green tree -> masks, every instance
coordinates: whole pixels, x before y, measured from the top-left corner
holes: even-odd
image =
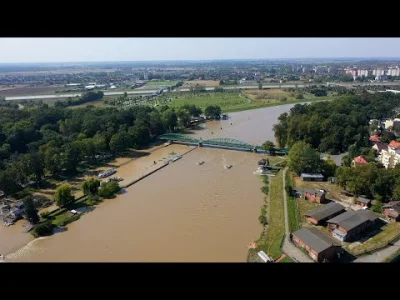
[[[177,124],[177,116],[174,110],[172,109],[168,109],[164,111],[163,111],[161,115],[161,119],[164,127],[166,129],[170,132],[174,132],[173,131]]]
[[[190,124],[191,118],[190,114],[187,110],[182,108],[178,108],[176,112],[176,113],[178,120],[178,125],[179,123],[180,127],[185,128],[189,126]]]
[[[322,166],[322,174],[323,174],[325,178],[332,177],[334,177],[336,172],[336,168],[337,168],[336,164],[331,157],[332,156],[327,156],[329,157],[325,160],[322,160],[321,164]]]
[[[222,85],[224,85],[224,81],[221,79],[219,82],[220,87]]]
[[[80,150],[77,144],[73,143],[65,145],[63,154],[62,158],[62,162],[63,166],[69,174],[70,173],[75,173],[78,165],[80,161]]]
[[[396,201],[400,201],[400,184],[396,184],[393,190],[393,200]]]
[[[35,151],[31,151],[31,152],[25,155],[24,157],[24,161],[25,171],[28,176],[32,175],[34,178],[37,185],[41,183],[42,178],[44,174],[44,164],[43,155],[40,153]]]
[[[38,215],[38,211],[36,208],[33,200],[32,197],[29,197],[23,200],[23,201],[25,208],[25,212],[27,220],[32,224],[34,224],[38,223],[40,219]]]
[[[263,150],[268,151],[269,155],[273,156],[274,154],[275,156],[275,147],[274,143],[270,141],[267,141],[262,144]]]
[[[92,177],[85,180],[82,185],[82,189],[85,195],[89,195],[91,196],[98,195],[98,191],[100,186],[100,180]]]
[[[71,188],[69,184],[66,183],[61,185],[56,189],[54,198],[56,202],[56,203],[60,208],[72,203],[75,199],[75,198],[72,194]]]
[[[218,119],[219,119],[222,112],[220,106],[216,105],[210,105],[212,106],[207,106],[204,111],[204,113],[207,118]]]
[[[124,92],[124,98],[127,98],[128,96],[127,92]]]
[[[119,182],[114,181],[110,181],[102,185],[99,189],[99,196],[105,198],[112,198],[115,194],[121,190],[121,188],[118,183]]]
[[[320,154],[312,148],[310,144],[308,144],[303,141],[300,141],[295,143],[292,147],[289,152],[289,165],[290,169],[299,175],[304,172],[305,173],[315,173],[321,171],[321,163]]]
[[[305,99],[304,98],[303,94],[299,93],[295,95],[295,98],[299,100],[301,99]]]
[[[47,170],[54,175],[54,174],[58,174],[61,170],[61,161],[60,150],[56,148],[52,147],[47,147],[43,154],[44,160],[44,165],[46,170]]]
[[[282,148],[286,146],[287,138],[287,131],[284,125],[285,124],[280,123],[273,125],[273,127],[274,135],[277,141],[278,145],[278,146]]]
[[[32,233],[35,237],[46,236],[52,234],[54,226],[50,220],[45,222],[44,222],[37,225],[35,227],[32,231]]]
[[[259,82],[258,85],[258,89],[261,90],[263,89],[263,87],[261,82]]]

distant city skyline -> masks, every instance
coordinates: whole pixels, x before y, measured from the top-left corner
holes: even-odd
[[[215,60],[254,59],[258,60],[279,59],[318,59],[335,58],[339,59],[354,58],[371,58],[390,59],[399,58],[400,38],[0,38],[0,63],[68,63],[83,62],[144,61]]]

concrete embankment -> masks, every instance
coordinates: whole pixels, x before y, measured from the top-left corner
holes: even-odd
[[[169,165],[170,161],[169,162],[157,168],[142,176],[138,178],[127,183],[126,185],[122,186],[122,188],[126,188],[129,187],[134,184],[140,181],[149,176],[162,169]],[[182,156],[183,156],[189,153],[197,148],[198,147],[195,147],[182,154]]]

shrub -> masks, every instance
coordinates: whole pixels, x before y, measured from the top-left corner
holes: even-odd
[[[74,221],[79,219],[80,217],[80,215],[78,214],[74,214],[76,215],[73,215],[70,217],[62,221],[59,225],[61,226],[65,226],[70,223]]]
[[[304,99],[304,98],[303,94],[299,93],[300,94],[296,94],[295,98],[301,100],[299,99]]]
[[[268,224],[267,219],[267,217],[262,215],[260,215],[258,219],[261,224],[265,226],[266,225]]]
[[[32,234],[36,237],[51,235],[55,226],[50,222],[52,221],[46,221],[46,222],[36,225],[32,231]]]
[[[261,188],[262,193],[266,194],[267,195],[269,191],[269,187],[265,185],[262,187]]]
[[[121,188],[118,183],[119,182],[111,181],[102,185],[99,190],[99,196],[105,198],[112,198],[115,194],[121,190]]]

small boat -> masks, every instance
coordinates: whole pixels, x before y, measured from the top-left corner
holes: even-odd
[[[204,164],[204,161],[200,161],[195,164],[200,165]]]
[[[225,165],[225,169],[228,169],[232,168],[232,165]]]

